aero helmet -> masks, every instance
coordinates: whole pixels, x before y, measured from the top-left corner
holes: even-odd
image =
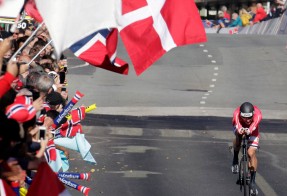
[[[250,103],[248,102],[244,102],[240,107],[240,116],[245,118],[252,117],[254,112],[254,106]]]

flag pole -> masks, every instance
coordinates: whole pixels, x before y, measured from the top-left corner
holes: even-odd
[[[28,64],[29,67],[30,65],[39,55],[53,40],[51,39],[38,53],[34,56]]]
[[[29,37],[22,45],[12,56],[9,60],[10,61],[14,59],[17,55],[27,44],[33,37],[42,26],[44,23],[43,21],[40,25],[39,24],[37,28]]]

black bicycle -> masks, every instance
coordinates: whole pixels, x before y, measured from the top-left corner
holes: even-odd
[[[249,164],[249,160],[247,152],[247,148],[248,136],[245,134],[243,134],[242,137],[242,147],[241,145],[242,151],[242,155],[239,166],[239,175],[238,182],[240,186],[240,190],[242,191],[243,189],[244,193],[244,196],[249,196],[250,194],[250,176]]]

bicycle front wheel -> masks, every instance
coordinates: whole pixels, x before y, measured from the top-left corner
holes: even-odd
[[[241,161],[240,166],[240,172],[242,176],[241,175],[243,189],[244,191],[244,196],[248,196],[249,194],[249,185],[247,183],[248,166],[248,164],[247,159],[244,160],[244,157]]]

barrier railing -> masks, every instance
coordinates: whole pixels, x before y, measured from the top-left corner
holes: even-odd
[[[249,34],[268,35],[287,34],[287,11],[285,11],[282,15],[281,17],[272,19],[251,25],[244,27],[231,27],[218,29],[210,27],[207,26],[203,20],[204,27],[205,25],[205,30],[207,34],[217,34],[215,33],[224,34]]]

